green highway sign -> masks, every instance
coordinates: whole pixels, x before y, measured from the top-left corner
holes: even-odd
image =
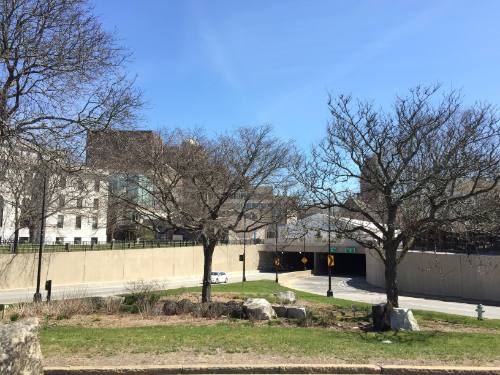
[[[332,247],[329,249],[329,253],[336,253],[337,249],[336,247]]]
[[[354,247],[346,247],[345,249],[345,253],[354,253],[356,252],[356,248]]]

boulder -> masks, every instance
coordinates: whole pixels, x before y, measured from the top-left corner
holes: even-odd
[[[287,308],[286,306],[278,305],[273,305],[272,307],[274,310],[277,316],[277,317],[282,318],[286,318],[287,316]]]
[[[275,311],[273,310],[272,306],[266,299],[260,298],[250,298],[245,301],[243,305],[246,313],[249,319],[258,320],[269,320],[275,317],[276,315]]]
[[[306,311],[304,307],[300,307],[290,306],[291,307],[287,307],[287,318],[292,319],[305,319],[306,317]]]
[[[280,303],[287,304],[288,304],[296,302],[296,296],[294,292],[290,291],[286,291],[282,292],[279,292],[275,293],[275,295],[277,299]]]
[[[228,315],[229,310],[226,304],[221,302],[213,302],[208,305],[208,308],[206,316],[206,317],[213,318],[217,318],[219,317]]]
[[[30,318],[18,322],[0,325],[0,374],[38,375],[43,375],[42,356],[38,339],[38,319],[34,318]]]
[[[175,301],[171,300],[167,300],[164,302],[163,309],[163,313],[168,316],[176,315],[177,313],[177,304]]]
[[[184,314],[188,314],[193,312],[194,308],[194,304],[191,300],[187,299],[183,299],[177,302],[176,313],[179,315]]]
[[[235,319],[243,319],[247,318],[242,303],[239,303],[233,300],[231,300],[226,303],[226,305],[228,309],[228,316]]]
[[[418,324],[413,315],[411,309],[397,308],[393,308],[390,314],[391,329],[395,331],[401,331],[399,330],[410,331],[420,331]]]

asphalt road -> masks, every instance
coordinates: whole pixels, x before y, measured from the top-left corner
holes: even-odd
[[[385,302],[385,295],[382,289],[374,287],[368,284],[363,277],[332,277],[332,288],[334,297],[349,300],[368,303],[372,304]],[[416,297],[403,295],[399,297],[400,307],[407,308],[433,311],[475,317],[477,316],[475,303],[443,301],[438,298],[426,297]],[[325,295],[328,288],[328,276],[312,276],[304,278],[297,278],[289,280],[285,285],[291,288],[316,294]],[[485,313],[483,317],[493,319],[500,319],[500,307],[485,305],[484,307]]]
[[[102,296],[101,297],[114,295],[131,292],[138,283],[126,282],[113,282],[102,284],[84,284],[60,286],[53,286],[51,299],[61,299]],[[191,287],[201,285],[201,277],[191,277],[187,278],[175,278],[148,282],[148,285],[158,290],[179,288],[182,287]],[[7,304],[11,303],[32,301],[35,288],[29,289],[0,290],[0,304]],[[269,279],[274,280],[274,273],[247,272],[247,281]],[[237,272],[233,273],[228,273],[229,283],[240,282],[242,279],[242,272]],[[46,292],[41,290],[43,299],[46,299]]]

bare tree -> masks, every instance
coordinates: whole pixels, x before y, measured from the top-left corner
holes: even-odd
[[[140,105],[139,95],[122,70],[126,55],[116,44],[112,35],[104,31],[85,0],[0,0],[0,144],[7,142],[17,145],[32,146],[38,150],[45,148],[59,148],[61,144],[81,151],[81,136],[85,135],[87,130],[129,125],[134,116],[134,112]]]
[[[283,196],[289,178],[285,172],[291,152],[291,145],[272,136],[269,127],[239,129],[232,134],[209,138],[200,133],[188,134],[178,131],[163,135],[164,142],[157,144],[153,149],[143,150],[142,160],[147,161],[148,165],[145,169],[146,179],[136,179],[137,188],[151,198],[149,204],[133,202],[142,216],[148,218],[142,222],[154,230],[165,224],[175,229],[180,229],[198,235],[203,245],[204,263],[202,301],[211,301],[211,284],[210,277],[214,250],[217,243],[227,238],[229,232],[251,231],[279,220],[287,201]],[[240,224],[245,214],[250,219],[246,221],[244,228]],[[127,200],[126,194],[122,199]]]
[[[439,86],[413,88],[407,96],[396,99],[391,112],[378,111],[372,103],[357,101],[342,95],[328,102],[332,117],[326,136],[320,145],[313,149],[311,157],[297,163],[297,175],[309,194],[309,203],[322,207],[336,207],[343,218],[335,223],[335,230],[365,246],[376,251],[385,265],[385,276],[387,301],[398,307],[397,267],[417,237],[431,228],[482,221],[488,210],[482,199],[496,190],[500,176],[499,119],[494,108],[486,104],[464,106],[460,97],[455,91],[438,98]]]

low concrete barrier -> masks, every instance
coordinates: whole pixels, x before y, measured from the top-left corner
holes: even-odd
[[[95,251],[61,252],[45,253],[42,257],[42,287],[48,279],[53,280],[53,286],[58,286],[93,283],[146,281],[173,278],[178,278],[202,275],[203,271],[203,251],[200,245],[190,247],[181,247]],[[29,254],[8,254],[0,255],[0,289],[17,289],[34,287],[36,280],[38,253]],[[243,253],[243,247],[239,245],[222,245],[216,247],[213,259],[213,271],[219,271],[232,272],[241,271],[243,265],[239,260],[239,255]],[[259,270],[259,253],[262,245],[246,245],[246,268],[249,272]]]
[[[194,365],[184,366],[180,365],[162,366],[103,367],[75,367],[47,368],[43,371],[45,375],[113,375],[117,374],[126,375],[138,374],[145,375],[190,374],[377,374],[412,375],[500,375],[500,367],[456,367],[434,366],[413,366],[354,364],[311,364],[307,365],[297,364],[267,365],[247,365]]]
[[[437,296],[454,297],[484,301],[500,302],[500,256],[472,255],[448,253],[436,253],[416,251],[409,251],[399,265],[398,272],[398,282],[400,291]],[[378,255],[373,250],[366,253],[366,278],[369,284],[381,287],[385,286],[384,266]]]

